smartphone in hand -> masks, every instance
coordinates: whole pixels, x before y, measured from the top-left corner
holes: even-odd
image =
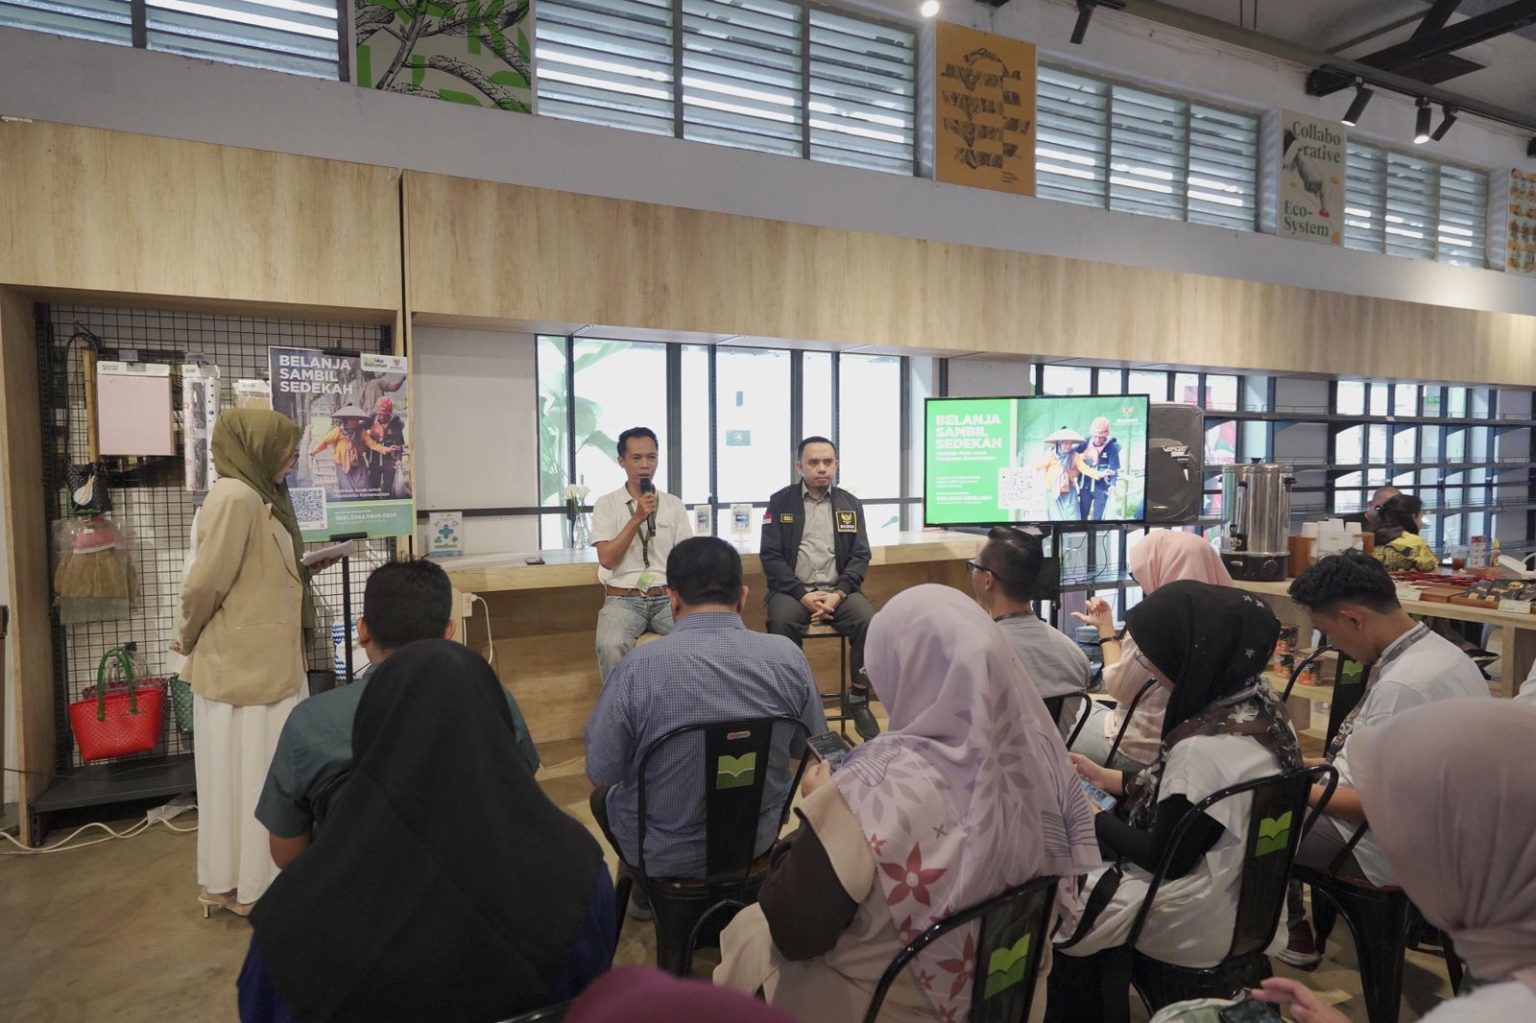
[[[1282,1018],[1277,1008],[1271,1004],[1257,1001],[1246,997],[1232,1005],[1221,1008],[1218,1012],[1218,1020],[1222,1023],[1282,1023]]]
[[[811,737],[808,741],[809,750],[816,758],[827,763],[834,772],[839,768],[851,749],[846,740],[836,732],[828,731]]]
[[[1106,812],[1112,810],[1117,802],[1115,797],[1095,786],[1086,779],[1079,776],[1078,780],[1091,801],[1101,810]]]

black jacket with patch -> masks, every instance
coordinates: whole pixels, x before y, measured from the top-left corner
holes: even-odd
[[[760,558],[767,582],[768,594],[781,593],[799,600],[810,588],[795,575],[795,566],[804,527],[803,482],[797,482],[778,491],[770,498],[762,525]],[[847,595],[860,590],[869,566],[871,554],[862,504],[855,496],[833,485],[830,492],[833,505],[835,566],[839,576],[835,588]]]

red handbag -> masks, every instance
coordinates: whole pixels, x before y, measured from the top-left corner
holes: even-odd
[[[130,657],[118,646],[105,652],[98,666],[97,684],[84,692],[81,699],[71,703],[68,708],[70,723],[83,760],[92,761],[150,751],[159,743],[163,731],[165,691],[163,679],[136,680]],[[114,674],[122,675],[118,680],[108,680]]]

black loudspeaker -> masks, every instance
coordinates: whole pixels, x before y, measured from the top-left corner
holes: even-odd
[[[1204,411],[1192,404],[1152,404],[1149,409],[1146,519],[1149,524],[1186,525],[1198,520],[1201,511],[1204,482]]]

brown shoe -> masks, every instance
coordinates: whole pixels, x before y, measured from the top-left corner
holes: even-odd
[[[1304,919],[1289,927],[1289,941],[1287,947],[1276,955],[1277,959],[1299,970],[1308,971],[1316,969],[1322,957],[1321,950],[1317,947],[1310,924]]]

